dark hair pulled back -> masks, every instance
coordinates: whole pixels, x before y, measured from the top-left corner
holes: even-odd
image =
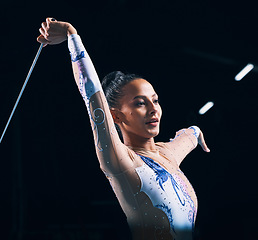
[[[103,90],[110,108],[120,107],[119,106],[119,100],[123,95],[124,97],[124,93],[122,89],[125,85],[134,80],[142,77],[136,74],[124,74],[123,72],[119,71],[115,71],[108,74],[103,78],[102,85]]]

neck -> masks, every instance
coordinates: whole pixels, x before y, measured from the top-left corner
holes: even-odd
[[[146,150],[152,150],[150,151],[156,150],[155,142],[153,137],[149,138],[144,138],[136,136],[132,137],[134,138],[127,136],[129,135],[124,136],[123,134],[124,142],[124,144],[132,148],[142,148]]]

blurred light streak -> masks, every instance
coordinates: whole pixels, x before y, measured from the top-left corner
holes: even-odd
[[[239,81],[249,73],[254,67],[254,65],[252,64],[248,64],[235,76],[235,80],[238,81]]]
[[[208,101],[210,102],[208,102],[199,110],[199,114],[201,115],[205,114],[208,110],[214,106],[214,102]]]

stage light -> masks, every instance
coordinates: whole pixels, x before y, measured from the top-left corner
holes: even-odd
[[[254,65],[252,64],[248,64],[235,76],[235,80],[238,81],[239,81],[251,71],[254,67]]]
[[[202,115],[206,113],[212,106],[213,108],[214,102],[208,101],[210,102],[208,102],[199,110],[199,114]]]

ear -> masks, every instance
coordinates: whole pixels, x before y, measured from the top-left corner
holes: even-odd
[[[118,109],[113,108],[111,109],[110,110],[111,114],[115,123],[117,123],[117,124],[122,122],[121,113]]]

